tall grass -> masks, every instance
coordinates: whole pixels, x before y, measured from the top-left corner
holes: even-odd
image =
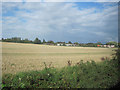
[[[114,56],[113,59],[109,60],[104,60],[100,63],[97,63],[93,61],[89,62],[88,61],[84,63],[83,62],[83,61],[78,62],[76,65],[72,66],[71,65],[72,62],[68,61],[68,66],[61,69],[51,68],[52,67],[47,67],[45,63],[45,69],[40,71],[33,71],[25,72],[21,72],[15,75],[9,74],[4,75],[2,81],[2,87],[21,88],[110,88],[119,82],[119,77],[120,73],[118,69],[119,63],[118,57]]]

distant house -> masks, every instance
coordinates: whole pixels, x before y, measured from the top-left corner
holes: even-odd
[[[116,45],[111,45],[111,48],[114,48],[115,46]]]
[[[107,45],[108,48],[114,48],[116,46],[114,45]]]
[[[67,46],[76,46],[76,44],[67,44],[69,43],[65,44]]]
[[[63,42],[57,42],[57,46],[76,46],[76,44],[71,44]]]
[[[100,47],[104,47],[113,48],[116,46],[114,45],[100,45]]]
[[[64,46],[65,42],[57,42],[57,46]]]
[[[67,46],[72,46],[72,44],[64,44]]]
[[[97,45],[97,47],[100,47],[100,45]]]
[[[100,47],[104,47],[104,45],[100,45]]]
[[[57,46],[63,46],[63,44],[61,43],[57,43]]]
[[[102,45],[105,47],[107,47],[107,45]]]
[[[106,46],[109,48],[111,48],[111,46],[109,45]]]

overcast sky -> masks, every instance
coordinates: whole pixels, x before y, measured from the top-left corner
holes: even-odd
[[[117,41],[118,39],[118,8],[117,3],[109,2],[82,2],[41,2],[43,3],[37,2],[3,2],[2,5],[2,21],[3,19],[2,26],[2,37],[5,38],[18,37],[27,38],[31,40],[33,40],[37,37],[42,40],[43,38],[47,40],[60,41],[64,41],[68,42],[68,41],[84,43],[93,42],[100,42],[104,43],[110,41]]]

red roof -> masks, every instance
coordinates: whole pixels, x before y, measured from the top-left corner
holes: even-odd
[[[96,45],[99,47],[101,45]]]

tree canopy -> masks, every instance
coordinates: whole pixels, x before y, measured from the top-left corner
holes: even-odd
[[[41,44],[41,39],[40,41],[37,37],[34,41],[34,44]]]

